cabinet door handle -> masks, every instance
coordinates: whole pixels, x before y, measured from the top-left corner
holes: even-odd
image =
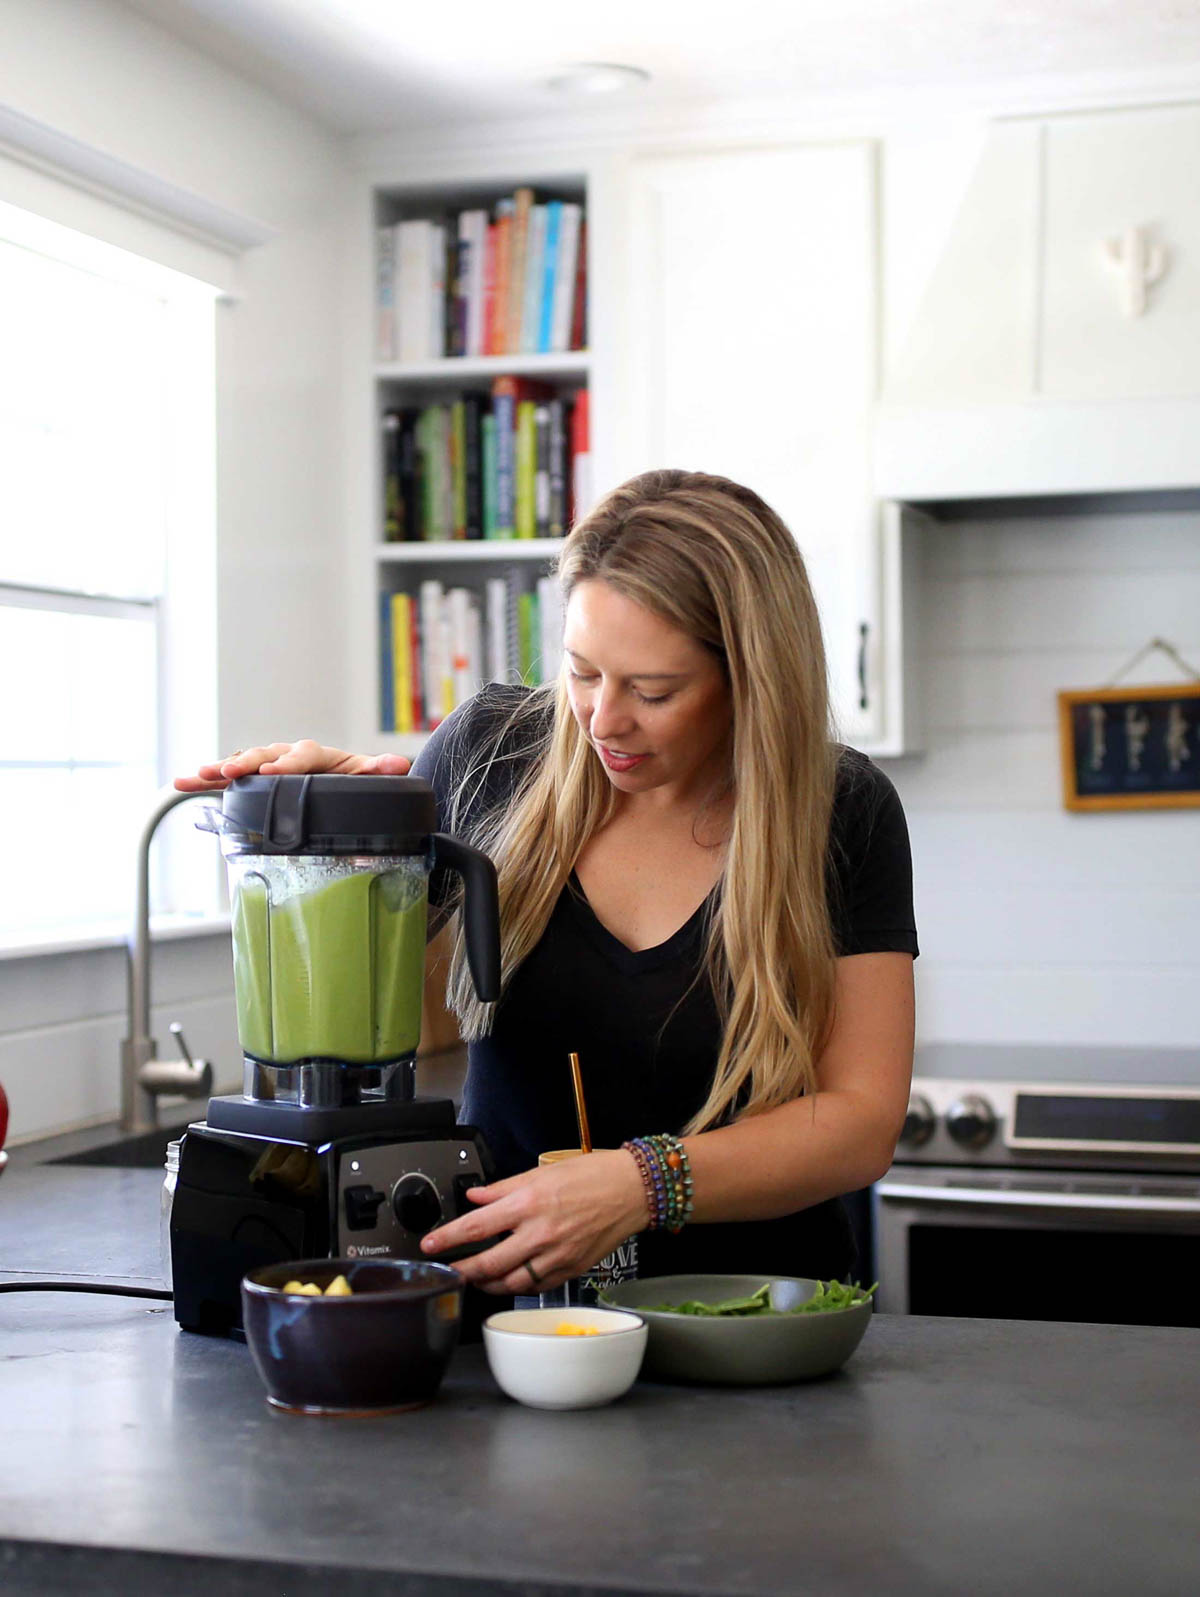
[[[866,712],[869,708],[869,700],[867,674],[867,657],[869,630],[869,623],[863,620],[859,625],[858,676],[859,688],[859,709]]]

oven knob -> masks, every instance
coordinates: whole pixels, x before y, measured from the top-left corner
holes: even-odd
[[[436,1187],[427,1175],[412,1172],[397,1182],[392,1194],[392,1207],[397,1220],[406,1231],[418,1237],[423,1236],[439,1224],[443,1216],[441,1200]]]
[[[995,1114],[987,1100],[978,1094],[967,1094],[950,1105],[946,1112],[946,1129],[955,1142],[966,1148],[981,1148],[992,1138],[996,1125]]]
[[[935,1130],[936,1118],[930,1101],[922,1094],[918,1093],[911,1096],[900,1137],[898,1142],[911,1146],[920,1146],[929,1140]]]

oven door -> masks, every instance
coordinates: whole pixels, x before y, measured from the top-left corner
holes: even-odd
[[[875,1186],[874,1209],[879,1309],[896,1313],[1200,1327],[1200,1182],[1188,1177],[1151,1177],[1054,1171],[1007,1171],[897,1165]]]

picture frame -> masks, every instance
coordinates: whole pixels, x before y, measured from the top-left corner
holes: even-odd
[[[1064,807],[1075,812],[1200,807],[1200,682],[1060,691],[1058,699]]]

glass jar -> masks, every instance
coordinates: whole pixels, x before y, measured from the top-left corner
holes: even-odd
[[[160,1270],[166,1288],[172,1287],[172,1271],[170,1225],[175,1190],[177,1181],[181,1141],[173,1140],[167,1144],[165,1157],[164,1176],[160,1197]]]
[[[636,1279],[638,1274],[638,1241],[636,1235],[630,1237],[583,1274],[541,1293],[535,1298],[516,1298],[513,1303],[518,1307],[540,1307],[597,1306],[600,1293],[617,1284]],[[539,1166],[551,1165],[582,1154],[582,1148],[545,1151],[539,1157]]]

